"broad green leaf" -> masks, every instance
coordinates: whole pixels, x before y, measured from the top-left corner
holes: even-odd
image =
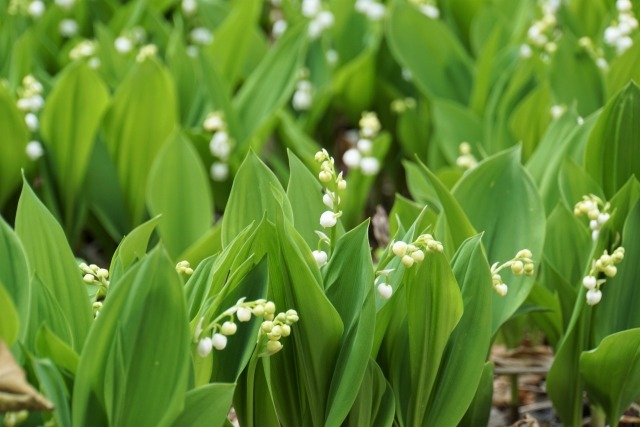
[[[299,25],[287,30],[265,57],[249,77],[233,100],[233,105],[238,113],[238,119],[242,125],[239,131],[239,148],[245,148],[248,140],[266,124],[288,100],[295,86],[295,77],[300,65],[306,45],[305,26]]]
[[[0,282],[0,339],[2,339],[8,347],[12,346],[18,337],[20,327],[19,316],[14,303],[10,295],[5,288],[2,282]]]
[[[91,69],[84,61],[78,61],[65,68],[54,84],[42,114],[42,134],[45,143],[49,148],[48,152],[54,169],[56,179],[64,205],[65,221],[67,228],[75,225],[78,204],[82,191],[96,132],[103,114],[107,107],[109,99],[108,89],[96,71]]]
[[[466,105],[470,95],[472,78],[471,61],[463,47],[446,25],[441,21],[428,18],[419,11],[416,6],[408,2],[394,1],[390,8],[387,22],[386,33],[391,50],[402,66],[410,70],[417,86],[428,97],[436,96],[451,99]]]
[[[63,343],[70,347],[73,345],[73,333],[68,315],[64,310],[55,295],[51,291],[36,274],[32,279],[30,284],[31,290],[30,313],[27,325],[27,344],[28,348],[34,348],[37,344],[37,340],[38,332],[44,323]]]
[[[535,150],[550,121],[550,110],[552,102],[551,98],[552,94],[547,84],[541,84],[528,93],[516,106],[510,116],[508,122],[509,129],[516,140],[522,142],[523,158],[528,159]]]
[[[147,204],[151,215],[162,215],[158,226],[159,234],[173,260],[202,236],[211,226],[213,222],[213,203],[209,186],[209,179],[196,151],[192,146],[190,141],[181,133],[168,141],[159,153],[150,172],[147,190]]]
[[[26,166],[28,160],[25,151],[29,136],[28,131],[21,113],[16,106],[16,101],[10,94],[8,90],[4,85],[0,85],[0,129],[2,129],[2,143],[0,146],[0,208],[2,208],[15,189],[18,187],[20,180],[20,169]]]
[[[49,293],[67,318],[70,335],[66,341],[76,352],[82,349],[92,318],[86,287],[84,283],[72,252],[68,245],[62,229],[53,216],[40,201],[25,180],[16,215],[16,233],[22,242],[29,264],[31,274],[36,273]],[[63,340],[65,335],[59,335]],[[39,327],[38,323],[35,328]]]
[[[174,427],[190,426],[195,427],[223,426],[226,419],[232,402],[232,400],[235,388],[235,384],[213,383],[190,390],[186,394],[185,404],[183,411],[173,423]]]
[[[560,167],[560,172],[558,178],[558,183],[560,190],[560,194],[565,203],[568,208],[573,209],[578,202],[581,201],[584,195],[594,194],[603,199],[604,195],[600,186],[589,174],[586,170],[571,159],[566,159]]]
[[[371,46],[358,55],[356,58],[346,64],[337,71],[335,76],[332,81],[331,93],[335,93],[336,103],[351,116],[355,116],[367,108],[373,101],[375,94],[376,72],[376,46]]]
[[[438,390],[434,388],[438,373],[449,337],[462,316],[463,306],[463,299],[455,277],[444,254],[436,252],[428,254],[423,262],[405,273],[406,281],[406,304],[411,380],[411,395],[407,418],[408,425],[425,425],[430,414],[424,402],[428,402]]]
[[[314,159],[315,154],[320,150],[320,146],[306,133],[303,130],[295,120],[292,114],[286,110],[281,110],[278,114],[279,124],[277,131],[283,145],[297,156],[299,160],[306,165],[309,170],[315,170],[317,164]]]
[[[472,427],[489,425],[489,421],[492,403],[493,391],[494,366],[492,362],[488,362],[484,365],[484,369],[472,403],[469,407],[463,418],[458,425],[461,427]]]
[[[388,426],[392,425],[394,415],[395,403],[392,391],[382,371],[374,359],[369,359],[363,380],[358,391],[358,394],[349,414],[343,425],[350,427],[371,426]]]
[[[620,417],[633,401],[640,398],[640,327],[613,334],[605,338],[597,348],[588,352],[583,352],[580,358],[580,373],[584,382],[589,398],[595,403],[599,404],[605,411],[610,425],[614,427],[618,425]]]
[[[30,293],[29,278],[29,272],[26,257],[21,243],[15,233],[0,215],[0,281],[4,286],[18,313],[20,322],[23,326],[21,329],[20,336],[24,336],[28,322]]]
[[[151,236],[157,225],[160,220],[160,216],[156,216],[137,227],[124,237],[118,246],[112,258],[111,264],[109,269],[110,273],[110,280],[115,284],[118,278],[124,274],[132,264],[141,259],[147,252],[148,244]]]
[[[481,234],[467,240],[461,245],[452,262],[453,272],[460,287],[463,301],[463,312],[459,322],[448,340],[428,407],[424,425],[457,425],[472,402],[476,389],[480,384],[491,341],[491,300],[493,291],[491,275],[481,242]]]
[[[616,57],[612,60],[608,71],[606,74],[606,86],[608,98],[610,98],[622,90],[632,81],[636,82],[640,81],[640,70],[639,65],[640,45],[634,43],[631,47],[622,54]]]
[[[605,196],[610,197],[621,188],[624,183],[633,175],[640,176],[640,164],[637,160],[640,153],[640,89],[634,82],[630,82],[625,88],[609,101],[601,114],[590,135],[585,156],[585,168],[594,179],[602,186]]]
[[[142,222],[145,210],[145,194],[149,173],[154,160],[161,147],[174,130],[177,124],[176,97],[174,84],[168,71],[155,59],[147,59],[133,67],[120,85],[104,118],[104,133],[109,152],[115,164],[120,185],[125,197],[126,207],[132,224],[137,225]]]
[[[413,224],[420,215],[423,209],[423,205],[406,198],[400,194],[396,194],[393,206],[389,214],[389,236],[395,236],[400,230],[409,226],[409,224]],[[422,218],[422,222],[416,227],[420,230],[424,230],[435,224],[437,219],[437,214],[432,208],[427,205],[428,208]]]
[[[49,328],[44,323],[38,331],[36,336],[35,347],[37,354],[41,357],[51,359],[58,367],[66,369],[72,374],[75,375],[79,361],[79,355],[62,340]]]
[[[182,412],[187,385],[190,337],[182,283],[169,256],[161,248],[157,248],[120,279],[121,283],[110,292],[89,336],[80,358],[73,394],[73,425],[132,425],[145,426],[168,425]]]
[[[469,143],[477,157],[478,153],[477,145],[483,139],[482,123],[481,118],[471,110],[465,106],[453,101],[446,99],[441,99],[435,98],[432,103],[432,112],[433,118],[434,136],[441,150],[449,164],[456,165],[456,159],[460,156],[459,147],[460,143],[465,142]]]
[[[203,260],[213,254],[220,252],[222,248],[221,236],[222,232],[222,221],[218,221],[195,242],[184,251],[178,258],[181,260],[187,260],[194,266],[199,264]]]
[[[402,163],[406,174],[407,186],[412,199],[419,204],[424,205],[430,205],[436,212],[440,212],[442,209],[437,192],[435,191],[435,187],[431,182],[420,166],[415,162],[404,160]]]
[[[505,262],[513,258],[519,250],[527,248],[532,252],[535,261],[541,258],[544,241],[545,225],[544,207],[532,178],[520,164],[520,149],[516,148],[495,155],[484,161],[476,168],[464,175],[452,192],[476,230],[484,232],[484,241],[489,263]],[[504,298],[494,293],[492,303],[493,316],[492,321],[492,329],[494,333],[516,310],[526,298],[533,284],[533,277],[515,277],[505,271],[502,278],[509,286],[509,292]],[[452,226],[457,226],[457,222],[451,222]]]
[[[69,405],[70,397],[65,383],[65,379],[53,362],[47,359],[35,359],[31,358],[31,363],[36,377],[44,395],[54,404],[55,408],[53,412],[53,418],[58,426],[63,427],[71,427],[71,413]]]
[[[282,209],[286,218],[291,219],[293,215],[290,205],[285,193],[275,175],[253,152],[249,152],[237,173],[222,221],[222,241],[224,248],[247,226],[255,221],[259,222],[265,214],[268,220],[275,221],[276,212]]]

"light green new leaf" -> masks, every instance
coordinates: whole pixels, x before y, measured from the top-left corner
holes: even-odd
[[[26,166],[28,159],[25,152],[25,148],[27,144],[29,135],[21,113],[16,106],[16,101],[10,94],[8,90],[4,85],[0,85],[0,129],[2,129],[2,143],[0,146],[0,208],[2,208],[5,202],[17,187],[20,181],[20,168]]]
[[[57,366],[68,370],[71,374],[75,375],[79,361],[79,355],[53,332],[46,324],[42,324],[36,335],[35,347],[37,354],[41,357],[51,359]]]
[[[118,88],[104,119],[104,130],[106,142],[111,156],[115,164],[120,185],[124,194],[130,221],[135,226],[143,220],[145,209],[145,195],[149,172],[156,156],[163,144],[174,130],[177,124],[176,97],[174,86],[170,73],[155,59],[148,59],[132,68]]]
[[[480,383],[491,341],[491,301],[493,290],[490,271],[482,246],[480,234],[464,241],[452,261],[453,272],[462,292],[463,304],[463,314],[447,343],[435,386],[430,400],[424,425],[432,425],[453,426],[459,423],[474,398],[476,388]]]
[[[186,394],[185,405],[183,411],[173,423],[173,427],[185,427],[183,426],[198,427],[224,426],[232,401],[235,388],[235,384],[213,383],[190,390]]]
[[[20,327],[19,316],[11,296],[5,288],[2,282],[0,280],[0,339],[2,339],[8,347],[12,346],[18,337]]]
[[[533,180],[520,163],[520,148],[515,148],[497,154],[484,161],[476,168],[464,175],[452,192],[476,230],[484,232],[484,241],[489,263],[505,262],[513,258],[519,250],[527,248],[533,253],[534,260],[539,260],[542,255],[546,225],[544,207]],[[526,298],[533,284],[533,277],[516,277],[504,271],[503,279],[509,286],[509,291],[505,298],[493,293],[492,308],[493,312],[492,325],[493,334],[513,314]],[[453,221],[451,227],[458,226]]]
[[[0,215],[0,281],[4,286],[18,313],[20,322],[23,326],[19,336],[24,336],[28,322],[30,293],[28,265],[22,245],[15,233]]]
[[[141,259],[147,252],[149,240],[156,226],[160,220],[160,216],[156,216],[140,225],[123,238],[113,255],[109,270],[111,283],[115,284],[119,278],[127,271],[132,264]]]
[[[237,173],[233,183],[232,189],[222,221],[222,241],[224,248],[244,229],[253,222],[259,223],[264,215],[271,221],[275,221],[276,213],[282,209],[286,218],[291,220],[293,216],[291,207],[284,191],[275,175],[253,152],[249,152]]]
[[[108,89],[96,71],[90,68],[85,61],[77,61],[65,68],[54,85],[42,113],[42,135],[49,150],[61,196],[64,201],[65,222],[71,222],[66,226],[72,226],[77,214],[76,209],[94,142],[94,138],[104,112],[108,105],[109,95]]]
[[[173,260],[202,236],[211,226],[213,222],[213,203],[209,186],[209,179],[197,153],[187,138],[183,134],[179,134],[167,142],[158,155],[150,172],[147,190],[147,204],[151,215],[162,215],[158,227],[160,236]]]
[[[603,408],[607,415],[607,419],[612,427],[617,427],[620,417],[633,401],[640,398],[640,327],[613,334],[605,338],[597,348],[591,351],[583,352],[580,358],[580,373],[584,381],[589,398]]]
[[[32,275],[36,273],[64,314],[67,318],[71,334],[66,342],[77,351],[81,350],[90,326],[92,318],[86,287],[72,252],[68,245],[62,229],[53,216],[40,201],[25,180],[16,215],[16,233],[22,242]],[[35,324],[35,330],[39,329],[39,324]],[[64,339],[64,335],[58,335]]]
[[[410,70],[417,86],[428,97],[436,96],[451,99],[466,105],[470,95],[472,78],[471,61],[461,44],[444,22],[426,17],[413,4],[396,0],[391,5],[387,22],[386,32],[391,50],[402,66]]]
[[[631,81],[626,87],[609,101],[601,114],[590,135],[585,156],[585,167],[588,172],[602,187],[607,198],[615,194],[632,175],[640,177],[640,163],[638,159],[640,155],[640,87]]]
[[[436,252],[428,254],[423,262],[405,273],[406,281],[406,303],[408,338],[410,354],[411,390],[407,419],[408,425],[416,426],[425,425],[427,419],[430,415],[424,402],[428,402],[438,390],[434,388],[441,363],[449,337],[462,316],[463,301],[459,286],[444,254]]]
[[[73,394],[73,426],[90,425],[123,425],[150,426],[169,425],[182,410],[187,386],[190,337],[182,282],[177,274],[173,263],[161,248],[157,248],[122,277],[118,286],[110,292],[88,338],[80,359]]]

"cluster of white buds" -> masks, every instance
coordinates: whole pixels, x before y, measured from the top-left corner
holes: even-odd
[[[605,223],[609,220],[610,216],[609,210],[610,206],[609,202],[605,203],[598,197],[592,194],[588,195],[585,195],[581,201],[577,203],[574,209],[574,214],[577,216],[586,215],[590,221],[589,225],[592,232],[592,238],[595,242],[598,238],[600,230]]]
[[[602,298],[602,294],[600,287],[606,282],[605,278],[598,279],[597,274],[602,273],[609,278],[614,277],[617,273],[617,269],[616,264],[620,263],[624,258],[625,251],[623,247],[618,247],[610,256],[606,250],[599,259],[593,261],[589,274],[583,278],[583,286],[587,289],[586,298],[586,303],[592,306],[598,304]]]
[[[434,1],[424,0],[411,0],[411,2],[417,6],[421,13],[428,17],[432,19],[438,19],[440,16],[440,11]]]
[[[523,249],[518,252],[514,258],[506,262],[501,265],[497,262],[491,266],[492,284],[495,291],[501,296],[505,296],[508,292],[508,287],[504,282],[500,274],[500,271],[506,268],[510,268],[512,272],[515,276],[522,276],[523,274],[529,276],[533,275],[534,271],[534,267],[531,250]]]
[[[363,112],[359,123],[359,133],[358,138],[355,142],[351,148],[347,149],[343,155],[342,161],[349,169],[360,169],[363,175],[372,176],[377,174],[380,169],[380,162],[376,157],[372,156],[373,144],[373,140],[379,133],[381,129],[381,125],[375,112]]]
[[[401,241],[394,241],[391,246],[392,251],[396,256],[401,258],[401,262],[405,267],[410,268],[416,263],[419,263],[423,261],[425,256],[425,251],[429,253],[440,252],[444,251],[442,243],[434,239],[431,234],[421,234],[414,242],[408,243]]]
[[[189,262],[185,260],[178,262],[176,266],[176,271],[179,273],[186,274],[184,275],[190,276],[193,274],[193,270],[190,266]]]
[[[69,57],[71,60],[88,59],[88,65],[94,69],[100,67],[100,60],[96,55],[98,46],[96,41],[92,40],[85,39],[80,41],[71,49],[69,53]]]
[[[469,170],[475,168],[478,164],[477,160],[471,151],[471,145],[467,142],[461,142],[459,148],[460,156],[456,160],[456,165],[461,168]]]
[[[17,107],[25,113],[25,122],[28,128],[31,133],[36,133],[39,128],[39,123],[38,112],[44,107],[43,86],[33,75],[26,75],[22,81],[22,86],[18,88],[18,94],[19,98],[17,102]],[[41,143],[36,140],[32,140],[27,145],[25,149],[28,158],[33,161],[37,160],[45,153]]]
[[[355,6],[355,10],[363,14],[372,21],[379,21],[384,18],[386,12],[384,4],[375,0],[356,0]]]
[[[222,112],[216,111],[208,114],[204,121],[203,126],[204,130],[213,134],[209,144],[209,148],[212,155],[218,159],[212,163],[210,170],[211,178],[215,181],[224,181],[228,178],[229,170],[228,161],[234,145],[234,141],[229,136],[227,125]]]
[[[630,0],[616,0],[616,7],[618,14],[617,22],[616,20],[608,27],[604,30],[604,41],[606,44],[615,48],[618,55],[622,54],[633,45],[633,32],[638,29],[638,21],[634,15],[632,1]]]
[[[532,46],[542,50],[546,54],[553,54],[557,49],[557,45],[554,40],[558,39],[558,35],[557,19],[556,15],[560,5],[560,0],[545,0],[540,4],[541,12],[541,17],[530,26],[527,32],[527,43],[520,46],[520,56],[523,58],[528,58],[532,56],[533,52]]]
[[[157,54],[158,50],[157,46],[154,44],[146,44],[140,48],[136,57],[136,61],[139,63],[143,63],[144,62],[148,59],[153,57]]]
[[[102,301],[106,298],[109,287],[109,271],[94,264],[87,265],[86,263],[82,262],[78,266],[83,276],[83,280],[86,284],[98,286],[95,295],[95,300],[93,305],[94,317],[97,317],[102,306]]]
[[[379,294],[382,299],[387,300],[391,297],[393,293],[393,289],[389,282],[389,275],[396,269],[385,269],[376,272],[376,278],[374,281],[374,286],[376,286],[377,293]]]
[[[281,337],[290,335],[292,324],[298,321],[298,316],[296,310],[290,310],[276,315],[276,307],[273,302],[262,299],[247,302],[242,297],[235,305],[226,310],[212,321],[204,326],[205,316],[201,317],[194,332],[194,341],[197,345],[197,352],[202,357],[208,356],[214,348],[221,351],[227,346],[227,337],[235,334],[237,330],[236,317],[239,322],[248,322],[252,316],[259,317],[264,319],[259,332],[258,340],[260,344],[262,336],[266,336],[269,342],[276,340],[277,344],[266,344],[266,350],[270,355],[282,349],[282,345],[279,341]]]
[[[292,98],[292,104],[293,108],[297,111],[306,111],[310,109],[312,105],[313,97],[313,90],[311,82],[307,78],[303,78],[297,82],[296,89]]]
[[[303,16],[310,19],[308,30],[308,33],[311,39],[317,39],[326,30],[333,26],[335,19],[333,13],[328,10],[322,8],[321,0],[303,0],[302,2],[301,9]]]

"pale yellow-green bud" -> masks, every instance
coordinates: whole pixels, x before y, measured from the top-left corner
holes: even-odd
[[[414,260],[411,256],[405,255],[402,258],[402,262],[404,266],[408,268],[412,267],[415,261]]]
[[[265,304],[264,308],[264,312],[267,314],[274,314],[276,310],[275,304],[271,301],[269,301]]]
[[[273,322],[269,320],[266,320],[262,322],[261,326],[261,330],[266,333],[270,332],[272,330],[273,326]]]
[[[259,317],[263,316],[265,310],[263,304],[258,304],[252,309],[252,313],[256,316],[260,316]]]
[[[534,264],[532,263],[525,263],[524,267],[524,271],[525,275],[530,276],[534,273]]]
[[[523,274],[524,270],[524,266],[523,262],[518,260],[519,261],[514,261],[511,265],[511,269],[514,275],[518,276]]]
[[[273,354],[281,350],[283,346],[281,342],[276,340],[274,341],[269,340],[271,341],[268,341],[266,347],[267,351],[271,354]]]
[[[417,262],[421,262],[423,261],[425,256],[423,251],[419,250],[416,250],[411,253],[411,257]]]
[[[609,277],[613,277],[615,276],[617,272],[617,268],[613,265],[607,265],[604,269],[604,274]]]
[[[286,312],[286,321],[289,325],[290,324],[297,322],[299,319],[298,315],[296,311],[296,310],[291,309]]]
[[[285,325],[281,325],[281,334],[284,338],[285,337],[289,336],[291,332],[291,327],[287,324],[283,324]]]

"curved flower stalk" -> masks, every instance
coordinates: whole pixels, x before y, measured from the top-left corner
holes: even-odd
[[[534,266],[532,258],[533,256],[530,250],[524,249],[518,252],[514,258],[500,265],[499,262],[494,263],[491,268],[492,280],[494,289],[500,296],[504,297],[508,292],[508,287],[504,282],[500,274],[500,271],[506,268],[510,268],[512,272],[515,276],[522,276],[523,274],[529,276],[533,275],[534,271]]]

